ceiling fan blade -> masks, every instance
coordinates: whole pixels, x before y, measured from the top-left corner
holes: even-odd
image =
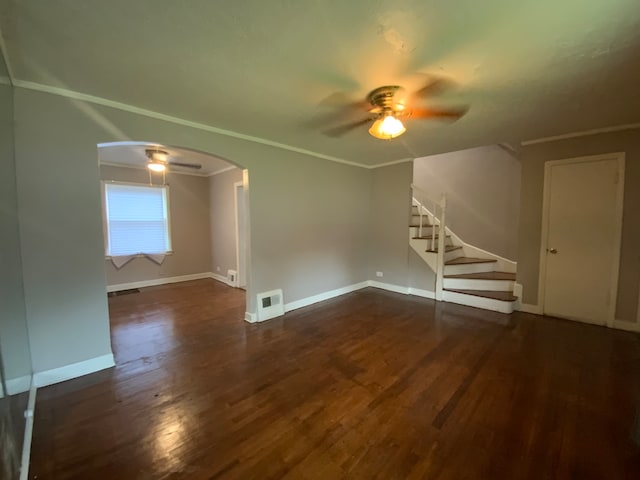
[[[447,109],[427,108],[416,108],[411,110],[407,113],[407,117],[413,119],[438,119],[454,121],[457,120],[466,114],[469,109],[468,105],[461,107]]]
[[[358,127],[366,124],[372,122],[371,118],[367,118],[362,120],[361,120],[348,124],[343,125],[324,131],[323,133],[328,136],[333,137],[339,137]]]
[[[168,165],[173,166],[186,167],[184,168],[201,169],[203,165],[198,164],[188,163],[179,162],[175,161],[167,161]]]
[[[359,100],[355,101],[343,92],[334,92],[320,101],[319,106],[328,107],[337,107],[347,109],[367,109],[371,107],[368,101],[364,100]]]
[[[456,83],[452,80],[445,77],[432,77],[423,87],[416,91],[413,95],[415,97],[422,98],[426,98],[436,96],[441,94],[455,87]]]

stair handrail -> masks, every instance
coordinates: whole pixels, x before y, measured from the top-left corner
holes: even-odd
[[[447,201],[446,196],[443,192],[439,201],[434,199],[424,190],[412,183],[410,186],[412,190],[412,199],[418,203],[418,213],[419,217],[418,232],[418,237],[423,237],[423,220],[424,210],[429,218],[430,215],[430,223],[432,227],[431,240],[431,248],[437,238],[438,243],[437,251],[435,296],[437,300],[442,300],[442,296],[444,276],[444,263],[445,247],[446,227],[445,222]],[[427,205],[433,206],[433,211],[425,205]]]

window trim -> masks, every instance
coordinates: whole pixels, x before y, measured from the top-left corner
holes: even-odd
[[[158,185],[135,182],[108,180],[101,180],[101,181],[101,196],[102,210],[103,236],[104,256],[106,260],[110,260],[114,257],[108,254],[109,250],[109,227],[107,219],[107,215],[106,186],[107,184],[154,188],[164,189],[165,204],[167,220],[168,246],[169,248],[166,252],[158,253],[165,255],[171,255],[174,253],[173,246],[171,218],[170,184]],[[143,253],[138,254],[131,254],[123,256],[143,257],[147,255]]]

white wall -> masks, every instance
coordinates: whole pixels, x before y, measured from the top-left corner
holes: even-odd
[[[370,224],[371,234],[368,239],[370,256],[369,278],[381,282],[405,287],[409,287],[409,233],[411,198],[410,187],[412,175],[412,162],[407,162],[373,170],[371,188],[371,213]],[[384,277],[376,277],[376,272],[382,272]]]
[[[413,182],[428,193],[432,199],[439,199],[444,192],[447,196],[447,226],[467,243],[514,261],[517,255],[521,165],[520,161],[511,153],[500,147],[493,145],[414,159]]]
[[[371,172],[366,170],[118,110],[39,92],[17,88],[16,93],[16,140],[17,180],[26,306],[35,371],[42,371],[110,353],[109,325],[106,298],[97,143],[151,139],[162,144],[188,147],[217,155],[249,169],[249,195],[251,259],[247,310],[255,311],[255,293],[283,287],[286,303],[368,279],[366,245],[369,240],[368,222]]]
[[[13,94],[11,85],[0,83],[0,347],[6,380],[12,380],[31,375],[30,355],[27,335],[22,272],[19,230],[17,214],[17,198],[14,153]],[[5,65],[0,55],[0,67]]]
[[[209,191],[211,254],[211,260],[210,271],[226,277],[228,269],[237,270],[236,260],[236,244],[235,191],[234,183],[242,182],[243,176],[242,169],[236,168],[209,177]]]

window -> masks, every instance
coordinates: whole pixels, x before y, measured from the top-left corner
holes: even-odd
[[[115,183],[104,183],[104,208],[106,240],[106,256],[114,256],[167,253],[171,248],[168,207],[168,186],[150,186]]]

